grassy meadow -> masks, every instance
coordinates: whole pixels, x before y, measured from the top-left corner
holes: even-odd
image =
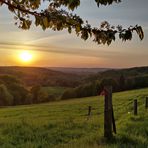
[[[53,94],[51,95],[56,98],[58,101],[62,95],[67,88],[63,87],[42,87],[42,90],[49,94]]]
[[[142,89],[122,92],[113,94],[113,102],[117,129],[117,133],[111,141],[106,141],[103,137],[103,120],[104,98],[99,96],[86,98],[68,100],[48,103],[44,104],[9,107],[0,108],[0,147],[3,148],[100,148],[98,147],[109,148],[147,148],[148,146],[148,110],[145,109],[145,97],[148,96],[148,88]],[[133,116],[133,100],[137,98],[138,100],[138,116]],[[88,105],[91,105],[93,109],[92,114],[89,120],[87,120]]]

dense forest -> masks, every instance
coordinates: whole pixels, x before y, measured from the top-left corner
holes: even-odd
[[[69,73],[65,73],[58,71],[48,69],[50,68],[32,67],[28,67],[8,66],[1,66],[0,69],[0,75],[10,75],[19,78],[22,82],[23,83],[27,86],[39,85],[44,86],[57,86],[70,87],[74,87],[78,86],[81,82],[82,76],[75,74]]]
[[[74,88],[67,89],[64,93],[62,97],[62,99],[77,98],[99,95],[102,90],[104,85],[112,85],[113,89],[113,92],[125,91],[126,90],[137,89],[141,88],[148,87],[148,67],[136,67],[134,68],[113,70],[109,70],[92,75],[91,76],[86,78],[83,84]]]
[[[57,100],[65,88],[69,88],[78,86],[81,83],[83,76],[77,75],[78,74],[65,73],[58,71],[51,70],[47,68],[33,67],[28,67],[8,66],[1,66],[0,69],[0,106],[15,105],[29,104],[47,102],[55,100]],[[54,88],[54,90],[48,91],[49,87]]]
[[[29,104],[46,102],[53,101],[59,99],[63,99],[78,98],[99,95],[102,90],[104,85],[109,84],[113,86],[113,91],[116,92],[128,90],[141,88],[148,87],[148,67],[141,67],[137,68],[109,70],[89,75],[79,75],[61,72],[55,71],[48,69],[44,68],[22,67],[0,67],[0,106],[14,105]],[[46,91],[50,88],[54,87],[54,90],[50,91]]]
[[[49,93],[48,95],[46,91],[44,91],[40,85],[35,85],[29,88],[25,87],[21,82],[20,80],[13,76],[7,75],[1,75],[0,78],[0,106],[13,105],[30,104],[36,103],[47,102],[51,100]]]

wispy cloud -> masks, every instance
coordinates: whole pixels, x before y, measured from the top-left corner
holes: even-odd
[[[58,47],[58,46],[40,45],[28,44],[27,45],[25,44],[10,43],[0,42],[0,49],[15,50],[26,49],[26,47],[29,51],[30,47],[32,51],[45,52],[51,53],[66,54],[82,56],[87,57],[104,58],[115,58],[119,57],[124,58],[130,58],[130,56],[136,56],[134,57],[143,56],[148,56],[148,54],[146,53],[140,53],[142,54],[136,53],[129,53],[118,51],[99,50],[92,50],[89,48],[85,49],[79,48],[70,48],[72,49]]]
[[[107,52],[103,51],[104,50],[98,52],[90,49],[90,48],[85,49],[77,48],[78,49],[74,48],[69,49],[67,48],[63,48],[56,46],[37,45],[31,44],[21,44],[4,42],[0,42],[0,47],[1,51],[3,49],[15,50],[19,50],[24,48],[24,50],[27,46],[27,50],[28,49],[32,48],[30,49],[34,51],[45,52],[53,53],[64,54],[73,54],[81,56],[94,57],[99,57],[103,56],[116,55],[120,54],[120,52],[114,52],[110,51],[112,52],[106,51]]]

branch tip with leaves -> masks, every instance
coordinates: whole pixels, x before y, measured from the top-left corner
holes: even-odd
[[[0,0],[0,7],[4,4],[9,8],[7,9],[13,13],[14,13],[15,25],[25,30],[30,28],[33,21],[31,16],[33,16],[35,21],[34,22],[36,26],[41,26],[43,30],[45,30],[49,28],[55,31],[59,31],[65,29],[70,33],[73,31],[84,40],[88,40],[87,39],[92,37],[94,42],[98,43],[99,44],[105,44],[109,45],[114,41],[115,41],[118,34],[120,40],[124,41],[131,40],[133,35],[134,30],[138,35],[141,41],[144,37],[144,33],[141,26],[138,25],[134,26],[130,26],[129,28],[125,29],[124,30],[122,26],[112,26],[106,21],[102,22],[100,26],[101,27],[98,27],[92,28],[90,24],[86,21],[86,23],[85,24],[82,18],[81,18],[77,15],[63,9],[62,10],[63,6],[73,11],[75,9],[80,5],[80,0],[48,0],[48,7],[44,10],[39,11],[39,9],[41,5],[45,0]],[[103,5],[110,5],[113,3],[118,3],[122,1],[120,0],[95,0],[98,6]]]

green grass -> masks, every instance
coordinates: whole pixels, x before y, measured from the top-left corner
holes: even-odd
[[[148,110],[145,109],[145,97],[148,96],[148,88],[144,89],[123,92],[119,93],[115,93],[113,96],[113,103],[115,112],[115,116],[117,128],[117,133],[114,138],[108,141],[103,138],[103,115],[104,101],[103,97],[93,97],[63,101],[49,103],[37,105],[32,105],[0,108],[0,148],[97,148],[101,147],[106,148],[148,148]],[[133,116],[133,101],[136,97],[138,100],[138,116]],[[89,105],[93,107],[91,119],[87,120],[87,110]]]
[[[51,95],[56,98],[59,99],[67,88],[63,87],[42,87],[42,89],[50,95]]]

